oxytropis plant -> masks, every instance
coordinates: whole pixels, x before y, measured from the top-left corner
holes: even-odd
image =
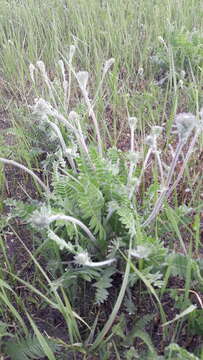
[[[114,63],[114,59],[110,59],[105,63],[100,83],[93,99],[90,98],[88,87],[89,74],[84,71],[76,72],[73,66],[73,58],[75,51],[75,47],[71,46],[68,58],[58,61],[62,79],[61,89],[58,82],[52,82],[49,78],[43,62],[39,61],[34,65],[30,65],[30,74],[34,84],[37,76],[41,76],[46,85],[48,92],[49,102],[43,98],[37,98],[32,109],[34,115],[40,127],[46,126],[49,136],[49,140],[54,138],[57,144],[56,152],[52,155],[52,167],[49,163],[49,184],[45,183],[31,170],[13,160],[0,158],[1,162],[19,167],[30,174],[42,187],[44,194],[44,203],[32,213],[29,219],[29,223],[43,233],[50,242],[54,242],[64,254],[67,259],[64,263],[64,275],[68,268],[73,270],[79,266],[84,272],[75,272],[74,276],[97,280],[93,285],[97,287],[96,302],[103,302],[107,297],[108,289],[111,285],[111,276],[117,271],[123,271],[127,260],[127,264],[120,293],[116,303],[114,312],[101,335],[104,337],[116,316],[127,287],[133,285],[137,279],[138,272],[135,277],[130,276],[130,259],[142,271],[149,284],[161,286],[160,264],[162,264],[167,251],[157,237],[147,236],[148,228],[157,217],[172,192],[179,183],[202,128],[203,116],[203,110],[195,115],[188,113],[178,114],[175,118],[174,126],[177,136],[175,148],[169,147],[169,161],[165,161],[159,145],[164,129],[159,126],[152,127],[151,132],[145,139],[145,154],[135,150],[135,137],[137,126],[137,118],[132,116],[128,118],[131,137],[129,152],[123,152],[115,147],[107,149],[103,142],[95,110],[96,103],[101,91],[105,76]],[[147,208],[143,208],[143,203],[140,199],[140,189],[147,169],[153,161],[157,170],[157,177],[156,190],[149,200]],[[86,108],[82,115],[77,111],[76,107],[70,110],[71,89],[72,83],[76,80],[83,98],[83,104]],[[92,120],[91,138],[88,131],[85,114]],[[181,155],[183,163],[177,174],[176,167]],[[67,276],[63,275],[58,284],[69,281]],[[102,273],[104,279],[103,283],[99,282]],[[92,130],[95,134],[92,141]],[[95,269],[91,271],[86,269]]]

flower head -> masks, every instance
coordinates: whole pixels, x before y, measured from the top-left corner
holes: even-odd
[[[81,89],[84,90],[86,90],[87,85],[89,76],[89,73],[86,71],[79,71],[77,74],[77,79]]]
[[[87,252],[88,251],[84,251],[79,253],[73,258],[75,259],[75,263],[81,266],[86,266],[84,265],[88,266],[91,262],[91,260]]]
[[[156,137],[160,136],[163,130],[163,127],[159,126],[153,126],[151,131],[152,135],[156,136]]]
[[[149,135],[145,138],[145,142],[154,152],[157,151],[157,138],[161,135],[163,128],[159,126],[153,126],[151,130],[151,134]]]
[[[78,120],[79,116],[75,111],[71,111],[69,114],[68,119],[71,123],[73,123]]]
[[[177,115],[176,115],[175,119],[176,129],[177,127],[177,132],[181,141],[185,142],[190,135],[193,130],[197,125],[197,121],[195,115],[194,115],[191,113],[181,113]]]
[[[51,218],[51,214],[49,210],[49,209],[43,206],[40,210],[37,210],[33,212],[32,216],[31,216],[29,221],[31,225],[32,225],[39,228],[44,228],[48,227],[51,221],[50,216]]]
[[[35,104],[36,105],[32,106],[33,113],[41,118],[43,118],[47,116],[48,115],[53,115],[53,109],[50,103],[49,103],[45,100],[41,98],[37,98],[36,100],[35,98]]]
[[[132,249],[131,251],[131,255],[137,258],[144,259],[148,258],[148,257],[151,253],[152,252],[151,248],[146,246],[140,245],[138,245],[136,249]]]
[[[137,125],[137,118],[135,117],[129,117],[128,120],[129,125],[130,129],[135,129]]]

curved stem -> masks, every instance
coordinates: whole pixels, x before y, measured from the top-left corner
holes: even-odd
[[[79,220],[71,216],[69,216],[62,214],[57,214],[55,215],[51,215],[49,219],[49,223],[50,223],[57,220],[62,220],[66,221],[71,222],[81,227],[82,230],[87,234],[91,241],[95,244],[97,241],[93,234],[91,232],[85,224],[84,224]]]
[[[4,163],[5,164],[11,165],[19,168],[26,172],[34,178],[41,186],[45,191],[47,193],[51,192],[49,190],[49,189],[41,180],[34,172],[23,165],[13,160],[6,159],[4,158],[0,158],[0,162]]]
[[[114,258],[106,260],[103,261],[95,262],[90,261],[85,264],[85,266],[92,267],[94,268],[97,267],[109,266],[110,265],[117,260]]]
[[[49,120],[47,120],[48,124],[52,127],[58,137],[59,141],[60,141],[61,147],[65,157],[66,157],[72,169],[75,173],[77,172],[75,164],[73,159],[71,155],[68,154],[66,145],[64,141],[63,137],[59,128],[56,124]]]

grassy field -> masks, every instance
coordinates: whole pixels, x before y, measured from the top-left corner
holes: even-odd
[[[201,0],[124,0],[28,0],[0,0],[0,215],[0,360],[10,360],[124,359],[203,360],[203,131],[203,4]]]

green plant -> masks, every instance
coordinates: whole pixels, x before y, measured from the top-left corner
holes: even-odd
[[[140,280],[144,283],[149,292],[155,297],[160,308],[162,319],[165,323],[165,315],[158,295],[154,288],[162,288],[164,267],[167,256],[167,251],[157,236],[149,236],[148,228],[157,217],[165,203],[180,180],[202,128],[202,111],[199,119],[191,113],[179,113],[175,119],[175,127],[178,138],[177,144],[171,156],[171,164],[164,164],[159,147],[159,139],[163,129],[158,126],[152,127],[151,134],[146,137],[145,144],[148,150],[144,154],[135,151],[134,139],[137,122],[136,117],[129,117],[128,122],[131,136],[130,151],[125,153],[114,147],[107,149],[103,143],[95,111],[96,101],[106,75],[114,62],[112,58],[105,63],[101,80],[95,98],[91,102],[88,90],[88,72],[75,72],[72,64],[75,47],[71,46],[68,59],[60,60],[63,93],[59,94],[49,78],[42,60],[30,67],[31,77],[34,82],[37,69],[46,85],[51,103],[41,98],[36,100],[33,110],[38,122],[47,124],[48,128],[58,139],[58,147],[53,156],[54,160],[50,169],[51,184],[47,185],[31,170],[15,161],[1,157],[0,161],[20,168],[33,177],[44,190],[44,204],[35,204],[36,210],[30,215],[32,207],[17,203],[17,209],[21,209],[23,216],[44,238],[50,255],[53,246],[52,256],[58,255],[52,273],[55,278],[51,281],[33,256],[29,253],[50,286],[53,300],[49,300],[50,294],[44,296],[31,286],[31,290],[36,292],[49,303],[57,308],[64,316],[67,324],[71,344],[81,340],[76,320],[83,321],[72,309],[79,294],[81,282],[91,282],[96,289],[95,303],[100,305],[107,299],[109,290],[112,286],[113,277],[117,274],[123,274],[121,287],[109,318],[101,331],[91,335],[86,344],[88,351],[95,351],[103,346],[104,340],[114,322],[126,293]],[[67,84],[65,65],[69,71],[69,85],[71,81],[70,73],[75,77],[84,99],[87,109],[87,113],[92,121],[93,139],[89,137],[80,115],[75,111],[70,111],[66,117],[66,101],[70,89]],[[153,159],[157,174],[151,187],[150,198],[145,208],[139,199],[140,189],[150,159]],[[54,355],[31,318],[27,315],[40,344],[45,347],[48,358],[54,359]],[[140,337],[154,353],[149,337],[143,332],[136,330],[134,335]],[[179,172],[176,176],[176,166],[185,144],[189,144]],[[70,291],[72,285],[75,291]],[[64,315],[66,307],[68,314]]]

